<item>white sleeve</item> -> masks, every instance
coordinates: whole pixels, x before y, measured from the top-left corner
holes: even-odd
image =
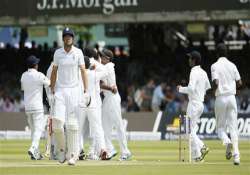
[[[216,70],[212,64],[211,69],[211,73],[212,81],[213,81],[217,79],[218,81],[219,77],[218,74]]]
[[[239,72],[236,66],[234,66],[234,70],[235,80],[238,81],[241,79]]]
[[[180,93],[189,94],[193,93],[195,88],[196,83],[196,79],[194,78],[196,78],[194,74],[195,73],[191,71],[190,76],[190,78],[189,83],[187,87],[180,87],[179,90]]]
[[[104,68],[99,69],[99,71],[96,71],[96,75],[98,80],[102,80],[103,79],[109,75],[109,73],[106,67],[102,67]]]
[[[211,86],[208,78],[206,74],[206,88],[205,86],[206,89],[205,90],[211,89]]]
[[[80,66],[81,65],[85,65],[84,56],[82,51],[80,50],[79,49],[78,58],[78,65]]]
[[[59,52],[55,51],[53,58],[53,64],[56,66],[58,66],[59,62],[58,58],[57,54],[58,55],[57,53]]]
[[[39,81],[42,82],[40,83],[46,87],[48,87],[50,85],[50,81],[44,74],[40,73],[39,77]]]

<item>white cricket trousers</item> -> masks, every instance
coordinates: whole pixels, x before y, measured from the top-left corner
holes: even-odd
[[[233,144],[234,155],[239,155],[238,140],[238,132],[237,113],[237,105],[236,100],[234,95],[230,95],[228,96],[217,96],[215,102],[215,111],[217,126],[217,130],[219,138],[221,139],[224,145],[231,143]],[[227,128],[229,131],[231,139],[228,137],[227,132]]]
[[[93,139],[93,143],[91,143],[91,146],[95,148],[90,148],[96,155],[100,155],[101,151],[102,150],[106,150],[104,136],[104,132],[102,126],[101,119],[98,115],[98,111],[97,108],[80,108],[79,118],[80,132],[81,133],[83,133],[86,128],[84,128],[86,120],[86,118],[89,122],[89,126],[90,134]]]
[[[27,117],[27,119],[29,126],[31,130],[31,136],[32,142],[31,147],[38,149],[39,147],[39,143],[42,133],[45,129],[46,122],[46,118],[44,117],[44,113],[42,112],[35,112],[33,113],[26,113]]]
[[[117,135],[120,147],[121,154],[129,154],[130,152],[127,145],[127,141],[126,136],[125,129],[123,125],[121,111],[121,99],[119,93],[114,94],[112,93],[105,93],[105,97],[103,101],[102,108],[102,119],[106,146],[108,151],[110,152],[114,150],[114,147],[112,143],[112,131],[113,125],[116,129]]]
[[[192,159],[193,159],[197,158],[201,156],[201,152],[200,151],[204,144],[201,140],[197,135],[196,133],[198,129],[198,122],[202,113],[203,113],[204,107],[203,103],[198,101],[191,101],[193,100],[189,101],[187,108],[187,116],[190,117],[190,127],[191,131],[190,135],[191,143],[191,153]]]

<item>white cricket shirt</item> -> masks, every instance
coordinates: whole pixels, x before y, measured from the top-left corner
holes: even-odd
[[[195,66],[191,69],[189,83],[187,87],[180,87],[178,92],[188,94],[189,101],[194,101],[203,102],[206,91],[211,88],[211,86],[206,72],[199,66]]]
[[[215,96],[228,95],[235,95],[236,93],[236,81],[240,80],[241,78],[237,68],[234,63],[233,63],[226,58],[224,57],[220,57],[211,67],[211,69],[212,81],[217,80],[218,80],[218,88],[216,89]]]
[[[108,87],[116,86],[116,77],[114,67],[115,65],[111,62],[107,63],[106,65],[104,65],[106,70],[107,70],[108,73],[107,76],[102,79],[105,85],[110,86]],[[104,94],[105,95],[112,94],[112,92],[108,90],[103,90]]]
[[[55,52],[53,61],[54,65],[58,67],[57,77],[57,81],[56,84],[58,88],[69,88],[78,86],[79,78],[79,66],[85,64],[84,62],[84,58],[83,54],[81,50],[73,46],[72,45],[72,49],[68,52],[65,51],[64,48],[57,49]]]
[[[103,71],[89,70],[87,70],[88,82],[88,87],[87,91],[91,97],[91,102],[89,108],[95,108],[99,106],[101,106],[100,88],[100,80],[108,75],[108,71],[105,70],[107,69],[103,69]]]
[[[45,86],[46,87],[50,85],[50,81],[43,73],[39,72],[35,69],[28,69],[28,71],[27,71],[22,74],[21,81],[21,85],[22,89],[24,92],[24,96],[25,110],[27,113],[34,112],[43,112],[43,86]]]

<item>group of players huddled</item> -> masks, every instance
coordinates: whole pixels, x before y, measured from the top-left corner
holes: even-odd
[[[53,60],[47,72],[47,76],[38,71],[39,58],[32,55],[27,58],[27,62],[28,70],[22,74],[21,85],[24,92],[25,111],[31,131],[32,144],[27,152],[33,160],[39,160],[43,157],[39,150],[39,141],[46,124],[44,115],[43,102],[43,87],[45,87],[50,107],[50,111],[52,131],[52,142],[53,148],[51,158],[63,163],[67,160],[69,165],[75,165],[77,160],[81,159],[104,160],[109,160],[116,156],[117,152],[112,143],[112,132],[114,127],[116,129],[118,142],[120,147],[120,156],[119,160],[126,160],[130,159],[132,155],[127,145],[126,135],[121,114],[121,99],[116,84],[116,79],[114,65],[112,62],[113,54],[109,49],[96,50],[93,48],[85,48],[83,52],[73,45],[75,36],[73,31],[69,28],[64,28],[62,36],[64,46],[56,50],[54,54]],[[84,142],[89,141],[89,149],[88,153],[84,152]],[[101,98],[101,91],[103,95]]]

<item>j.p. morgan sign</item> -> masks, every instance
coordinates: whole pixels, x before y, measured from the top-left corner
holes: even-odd
[[[80,14],[78,13],[87,14],[94,14],[99,13],[108,14],[129,12],[132,13],[158,12],[184,11],[217,10],[235,10],[250,9],[250,0],[202,0],[202,4],[199,0],[190,0],[186,1],[182,0],[156,0],[158,1],[152,0],[37,0],[35,5],[37,10],[41,12],[42,11],[46,11],[50,14],[57,14],[60,12],[64,12],[74,14]]]
[[[0,17],[15,17],[15,19],[22,17],[30,17],[35,19],[37,17],[45,17],[56,16],[61,17],[69,15],[75,16],[80,15],[87,15],[92,14],[96,15],[109,14],[107,15],[115,14],[119,14],[128,13],[132,14],[153,13],[159,13],[161,14],[170,12],[195,12],[206,11],[210,13],[214,11],[242,10],[246,11],[250,11],[250,0],[184,0],[4,0],[0,6]]]
[[[40,10],[55,10],[62,9],[60,10],[67,9],[88,9],[92,8],[97,9],[95,8],[101,9],[102,13],[105,14],[113,14],[116,8],[129,7],[137,7],[138,5],[138,0],[41,0],[37,2],[37,9]]]

